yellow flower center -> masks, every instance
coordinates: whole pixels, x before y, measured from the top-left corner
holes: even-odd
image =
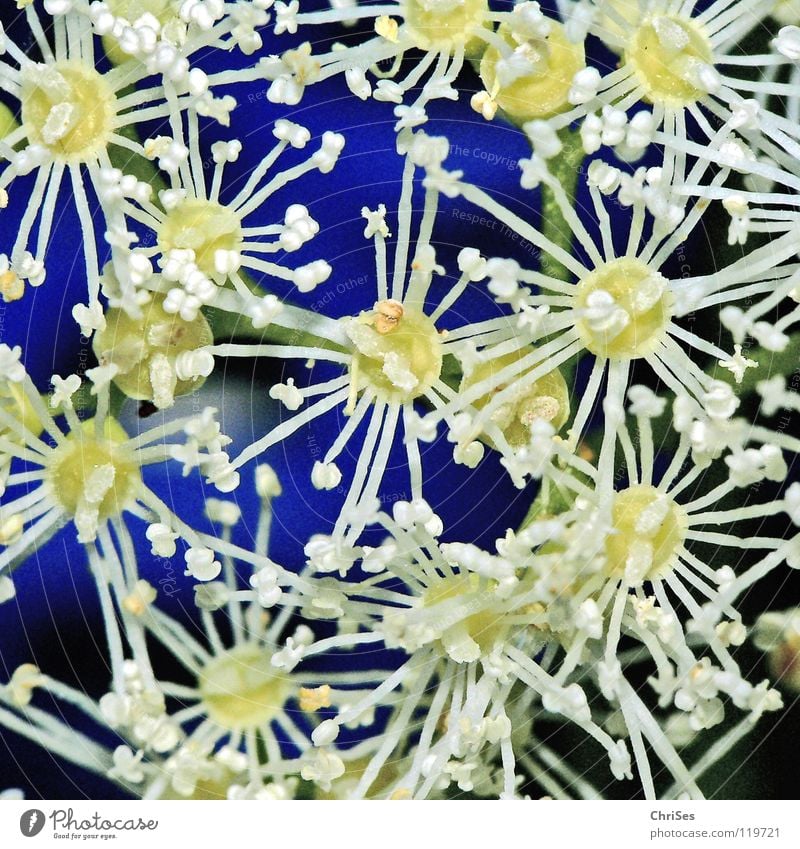
[[[54,498],[73,516],[85,506],[96,509],[100,520],[118,515],[133,502],[141,482],[140,468],[132,452],[125,444],[129,437],[115,419],[106,417],[102,434],[96,435],[94,419],[83,421],[80,429],[70,432],[64,442],[53,451],[47,463],[46,474]]]
[[[35,65],[23,72],[20,98],[22,109],[22,119],[30,142],[42,145],[48,149],[55,158],[71,163],[85,162],[94,159],[100,150],[106,147],[113,131],[116,114],[116,99],[113,89],[98,71],[75,60],[62,60],[50,65]]]
[[[175,0],[106,0],[109,9],[116,17],[123,18],[130,23],[136,23],[145,13],[154,16],[162,26],[161,36],[166,37],[174,43],[181,43],[183,25],[179,13],[180,3]],[[131,57],[119,48],[117,41],[113,36],[104,36],[102,40],[104,49],[109,60],[115,64],[120,64]],[[174,33],[169,32],[174,28]]]
[[[503,616],[492,610],[487,603],[491,598],[496,584],[483,580],[473,572],[445,578],[427,589],[422,598],[422,606],[428,608],[465,596],[465,603],[451,612],[443,611],[441,620],[435,619],[431,622],[441,633],[440,641],[445,652],[455,659],[482,656],[490,652],[497,643],[504,641],[509,629]],[[448,615],[452,617],[452,621],[447,620]]]
[[[271,665],[271,656],[263,647],[249,645],[238,647],[216,658],[200,672],[198,684],[202,700],[211,719],[230,730],[253,729],[270,721],[282,708],[288,696],[288,683],[278,670]]]
[[[798,25],[800,22],[800,0],[779,0],[775,2],[771,11],[771,17],[783,25]]]
[[[575,299],[578,316],[576,327],[587,349],[598,356],[614,359],[633,359],[647,356],[657,348],[670,319],[673,300],[665,278],[637,259],[621,258],[604,264],[579,281],[576,287]]]
[[[508,27],[503,24],[497,32],[514,51],[513,56],[504,56],[493,44],[486,49],[480,64],[480,77],[486,89],[500,107],[514,120],[521,123],[529,120],[551,116],[569,106],[567,99],[574,75],[585,66],[585,56],[582,42],[573,43],[567,39],[563,25],[552,20],[548,35],[543,38],[519,43]]]
[[[687,527],[687,518],[683,509],[668,497],[649,485],[636,485],[615,493],[612,509],[612,524],[615,532],[606,539],[607,573],[616,578],[626,575],[635,584],[661,577],[672,568],[678,550],[684,541]]]
[[[8,381],[0,382],[0,408],[36,436],[40,435],[44,429],[43,425],[23,389],[21,385]],[[12,431],[10,427],[0,424],[0,435],[13,441],[21,441],[18,433]]]
[[[401,403],[420,396],[429,390],[441,373],[442,361],[442,345],[441,338],[432,321],[419,309],[400,304],[395,301],[383,301],[376,305],[376,311],[348,320],[346,331],[353,343],[354,349],[351,367],[351,409],[362,380],[377,392],[378,396],[388,401]]]
[[[705,93],[693,82],[699,65],[713,65],[713,54],[710,41],[702,25],[692,19],[676,15],[655,15],[646,19],[632,32],[625,53],[625,59],[634,72],[645,91],[647,99],[651,102],[679,108],[690,105]]]
[[[465,44],[468,55],[480,47],[480,41],[475,35],[475,30],[484,25],[483,18],[489,10],[488,0],[405,0],[402,4],[404,19],[408,31],[416,46],[423,50],[452,50],[457,44]]]
[[[201,199],[185,199],[169,210],[157,233],[158,246],[163,253],[173,249],[193,250],[198,268],[208,277],[216,276],[215,255],[218,250],[231,251],[239,251],[243,242],[241,219],[231,210],[215,202]]]
[[[537,419],[550,422],[558,432],[568,419],[570,408],[568,387],[559,370],[555,369],[532,382],[526,377],[534,367],[522,372],[508,381],[515,387],[511,397],[492,414],[492,421],[499,426],[510,445],[517,447],[529,443],[531,426]],[[520,360],[534,349],[526,349],[496,357],[479,364],[461,380],[460,392],[464,392],[471,386],[490,379],[507,367]],[[480,410],[490,402],[494,395],[508,387],[508,382],[496,386],[472,403],[475,408]]]
[[[599,38],[603,40],[611,49],[616,49],[623,43],[631,30],[643,16],[638,0],[605,0],[602,5],[597,8],[597,13],[594,20],[594,30]]]
[[[172,371],[168,379],[176,380],[171,393],[176,396],[186,394],[202,386],[205,378],[199,377],[180,381],[174,374],[175,359],[183,352],[196,350],[213,342],[213,335],[210,327],[202,313],[189,322],[179,316],[167,313],[163,309],[163,295],[154,295],[152,301],[143,307],[144,318],[132,319],[124,310],[112,308],[106,312],[106,327],[95,334],[92,348],[100,361],[117,364],[120,370],[113,381],[124,394],[133,399],[155,401],[158,394],[154,388],[153,379],[158,383],[160,370],[165,366]]]
[[[152,15],[162,24],[176,16],[180,3],[175,0],[106,0],[109,9],[115,16],[125,18],[128,22],[133,23],[146,14]]]
[[[0,102],[0,139],[5,138],[18,128],[18,124],[14,115],[6,105]]]

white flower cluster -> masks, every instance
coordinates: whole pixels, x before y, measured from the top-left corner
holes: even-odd
[[[16,310],[63,271],[51,259],[63,203],[73,204],[81,228],[87,298],[69,305],[75,332],[90,338],[96,366],[53,379],[43,396],[19,347],[0,344],[0,604],[10,601],[29,557],[64,527],[83,548],[104,622],[111,680],[100,700],[24,662],[0,686],[0,724],[143,798],[533,798],[597,798],[612,779],[649,798],[703,798],[712,768],[800,683],[800,598],[753,617],[741,603],[752,587],[800,567],[800,486],[796,479],[800,294],[800,33],[794,3],[739,0],[561,0],[558,18],[531,1],[399,0],[304,11],[302,0],[46,0],[43,11],[21,2],[34,50],[0,30],[0,87],[15,109],[0,105],[0,219],[18,209],[13,226],[0,226],[0,296]],[[324,82],[354,111],[385,107],[395,124],[385,174],[397,174],[399,198],[373,209],[342,191],[341,220],[359,220],[370,254],[368,301],[344,317],[325,295],[343,255],[316,247],[332,221],[318,220],[308,178],[334,182],[347,137],[289,121]],[[466,102],[469,121],[499,122],[531,151],[519,164],[519,187],[536,213],[522,218],[514,204],[451,165],[458,121],[447,137],[427,132],[437,101]],[[175,404],[241,361],[277,360],[286,372],[255,391],[276,402],[268,426],[235,442],[239,411],[195,403],[187,416]],[[464,522],[450,522],[441,479],[467,480],[489,468],[526,501],[526,516],[486,541],[500,510],[469,482]],[[315,505],[286,511],[304,555],[297,562],[268,556],[273,500],[290,496],[273,466],[281,453]],[[167,610],[138,562],[152,556],[169,561],[193,590],[198,626],[191,631]],[[489,221],[532,249],[523,256],[471,227],[453,250],[442,209],[456,201],[469,221]],[[166,503],[151,466],[170,468],[204,487],[202,516]],[[256,82],[278,116],[256,142],[235,86]],[[564,727],[602,765],[587,775],[555,741]],[[129,434],[120,422],[128,398],[159,418]],[[80,710],[99,732],[69,730],[52,700]],[[322,26],[342,29],[326,53],[313,53]],[[258,510],[258,526],[238,535],[248,497]],[[292,453],[303,431],[314,448],[311,462]],[[613,68],[592,59],[599,44],[619,58]],[[171,655],[181,673],[172,681],[156,653]],[[241,173],[249,145],[259,148],[254,166]],[[472,528],[485,498],[486,524]],[[216,71],[199,59],[219,55]]]

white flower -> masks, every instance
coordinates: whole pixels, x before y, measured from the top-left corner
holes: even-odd
[[[256,595],[258,602],[262,607],[269,608],[274,607],[280,600],[283,594],[281,589],[278,584],[279,573],[273,566],[266,565],[255,572],[251,577],[249,582],[251,587],[256,591]]]
[[[184,555],[187,566],[185,574],[202,581],[210,581],[217,577],[220,573],[222,568],[220,563],[214,559],[214,552],[209,549],[201,549],[189,548]]]
[[[384,204],[379,204],[377,210],[373,211],[364,206],[361,210],[361,215],[367,222],[364,232],[364,237],[371,238],[377,234],[385,238],[391,235],[385,220],[386,214],[386,208]]]
[[[276,15],[275,26],[275,34],[278,35],[284,32],[288,32],[293,35],[297,30],[297,16],[299,9],[299,4],[298,0],[292,0],[287,4],[278,0],[274,7]]]
[[[241,517],[241,510],[237,504],[231,501],[217,499],[215,498],[207,498],[205,502],[205,511],[207,516],[213,521],[228,527],[232,527],[238,522]]]
[[[293,378],[289,378],[285,384],[276,384],[269,389],[269,396],[274,399],[281,401],[286,408],[292,411],[296,410],[303,404],[303,396],[299,389],[295,386]]]
[[[335,463],[326,464],[316,461],[313,468],[311,479],[314,486],[318,489],[335,489],[341,481],[342,477],[341,472]]]
[[[312,733],[312,741],[316,747],[326,747],[332,744],[338,736],[339,732],[339,724],[333,720],[329,719],[323,721]]]
[[[146,536],[151,545],[152,554],[162,557],[168,558],[175,554],[176,548],[175,540],[177,539],[178,535],[172,532],[168,525],[161,523],[155,523],[148,526],[146,532]]]
[[[268,464],[260,464],[255,471],[255,485],[257,494],[263,499],[269,499],[279,496],[282,492],[282,487],[275,471]]]
[[[251,320],[252,324],[255,329],[261,329],[267,327],[280,313],[284,307],[276,296],[271,294],[264,296],[249,303],[246,308],[246,313]]]
[[[630,755],[624,740],[618,740],[614,747],[609,753],[610,766],[612,773],[617,780],[632,780],[632,767]]]
[[[145,774],[141,766],[143,754],[141,751],[134,753],[127,745],[120,745],[113,751],[113,766],[108,773],[109,777],[114,778],[118,778],[124,782],[128,782],[134,784],[139,784],[144,780]]]
[[[9,684],[5,687],[13,704],[18,707],[26,707],[32,699],[34,690],[45,684],[46,680],[36,665],[27,663],[16,668],[11,677]]]
[[[345,768],[343,761],[335,753],[322,749],[315,751],[311,759],[302,767],[301,774],[304,780],[312,781],[325,791],[330,790],[332,782],[344,774]]]
[[[325,260],[317,260],[295,270],[292,279],[299,291],[305,293],[313,291],[319,284],[327,280],[331,273],[331,267]]]
[[[20,360],[22,351],[20,346],[15,346],[13,349],[4,343],[0,344],[0,377],[13,383],[19,383],[24,379],[26,374],[24,366]]]

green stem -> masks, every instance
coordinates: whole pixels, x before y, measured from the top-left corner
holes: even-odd
[[[158,193],[169,188],[161,173],[152,161],[127,148],[112,144],[108,148],[109,159],[114,167],[120,169],[123,173],[135,176],[139,181],[147,183],[153,188],[153,202],[159,207]],[[138,144],[141,140],[136,129],[132,124],[118,128],[116,132],[120,135]],[[118,95],[121,97],[136,90],[133,85],[122,90]]]
[[[573,508],[576,495],[572,490],[559,487],[550,479],[543,479],[542,484],[526,515],[518,527],[518,531],[522,531],[536,520],[559,515]],[[569,474],[576,479],[586,484],[590,483],[586,476],[574,469],[570,469]]]
[[[578,179],[585,155],[580,134],[567,127],[558,133],[563,147],[561,153],[549,162],[550,172],[558,182],[574,206]],[[545,237],[568,253],[571,253],[573,236],[572,230],[563,215],[554,193],[548,185],[542,183],[542,232]],[[542,272],[547,275],[560,280],[568,280],[571,274],[564,265],[548,253],[544,253],[541,260]]]
[[[9,135],[19,127],[19,124],[10,109],[4,104],[0,102],[0,138],[4,138]]]
[[[246,316],[221,310],[213,307],[207,307],[204,311],[214,334],[215,343],[247,343],[270,344],[290,346],[313,347],[340,352],[347,350],[344,346],[312,332],[301,328],[282,326],[274,322],[264,328],[256,329]],[[307,314],[311,318],[317,315],[311,311],[296,307],[292,307],[293,312],[298,315]]]

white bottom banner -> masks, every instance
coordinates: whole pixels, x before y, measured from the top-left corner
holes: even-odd
[[[762,801],[654,802],[557,802],[553,801],[485,802],[424,802],[400,806],[395,802],[80,802],[9,801],[0,804],[0,848],[5,849],[92,842],[116,846],[234,849],[240,847],[319,847],[323,849],[353,849],[368,844],[378,844],[381,849],[425,849],[443,842],[447,849],[487,849],[512,843],[555,849],[583,846],[637,849],[644,847],[762,847],[766,849],[800,846],[797,802]]]

